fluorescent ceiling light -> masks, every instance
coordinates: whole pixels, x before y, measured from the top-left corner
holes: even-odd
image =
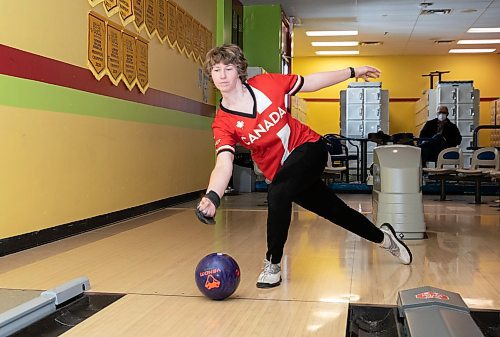
[[[482,40],[461,40],[457,41],[457,44],[496,44],[500,43],[500,39],[484,39]]]
[[[311,43],[313,47],[334,47],[353,46],[357,46],[359,43],[356,41],[341,41],[339,42],[313,42]]]
[[[493,52],[497,49],[451,49],[450,48],[449,53],[488,53]]]
[[[306,35],[309,36],[345,36],[358,35],[358,31],[356,30],[354,31],[306,31]]]
[[[359,53],[359,51],[316,51],[315,54],[318,55],[358,55]]]
[[[466,32],[471,33],[499,33],[500,31],[500,27],[492,27],[490,28],[471,28]]]

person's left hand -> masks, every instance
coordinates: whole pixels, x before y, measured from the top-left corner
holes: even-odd
[[[363,66],[361,67],[356,67],[355,70],[355,77],[358,78],[362,78],[366,81],[368,81],[370,77],[371,78],[377,78],[380,76],[381,72],[380,70],[374,67],[370,66]]]

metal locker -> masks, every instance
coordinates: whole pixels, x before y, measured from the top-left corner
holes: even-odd
[[[370,103],[380,103],[380,102],[382,98],[382,90],[379,88],[368,88],[364,89],[364,102],[365,104]]]
[[[472,85],[472,81],[471,83],[459,83],[461,84],[457,86],[457,103],[472,103],[474,99],[474,89]]]
[[[380,130],[380,125],[379,121],[374,120],[376,121],[365,120],[364,123],[364,131],[363,135],[364,137],[368,137],[368,134],[371,133],[375,133]]]
[[[362,88],[350,88],[347,92],[347,104],[357,103],[362,104],[364,96]]]
[[[457,120],[462,120],[464,119],[469,120],[473,120],[475,115],[474,107],[473,103],[468,103],[464,104],[458,104],[454,107],[457,112]]]
[[[459,146],[462,150],[464,152],[473,152],[473,150],[466,149],[469,147],[473,147],[472,146],[473,139],[472,141],[472,136],[464,136],[466,137],[462,137],[462,141],[460,145]]]
[[[368,152],[367,157],[367,167],[370,167],[373,163],[373,152]]]
[[[353,120],[348,122],[346,126],[346,129],[348,137],[362,137],[363,135],[363,121],[361,120]]]
[[[365,104],[364,107],[364,119],[374,119],[379,120],[381,117],[381,104]]]
[[[438,86],[437,91],[437,101],[439,105],[444,105],[452,103],[456,103],[457,99],[457,92],[456,87],[452,86]]]
[[[471,136],[471,138],[474,130],[474,125],[471,120],[458,120],[456,123],[458,129],[462,137]]]
[[[355,143],[357,142],[352,142],[352,145],[351,142],[346,142],[346,145],[349,153],[351,153],[355,154],[356,152],[356,145],[358,146],[358,150],[360,148],[359,144]]]
[[[368,153],[372,153],[374,149],[374,148],[378,146],[376,143],[372,142],[368,142],[367,145],[367,151]]]
[[[389,97],[388,90],[381,90],[381,82],[353,82],[348,84],[348,89],[340,91],[340,100],[341,134],[348,138],[367,138],[369,133],[374,133],[378,131],[389,132]],[[367,165],[372,164],[372,152],[376,144],[372,142],[368,142],[367,155],[369,159]],[[348,143],[347,144],[349,153],[352,154],[356,153],[356,148]],[[353,141],[353,143],[359,147],[359,142]]]
[[[347,107],[347,119],[352,120],[350,119],[361,120],[363,119],[363,105],[361,104],[348,104]]]

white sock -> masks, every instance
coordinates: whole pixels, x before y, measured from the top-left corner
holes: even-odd
[[[384,238],[382,242],[380,244],[381,247],[385,248],[389,248],[391,245],[391,240],[388,234],[384,232]]]

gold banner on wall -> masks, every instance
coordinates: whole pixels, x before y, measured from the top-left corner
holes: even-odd
[[[105,35],[106,30],[105,19],[95,13],[90,12],[88,16],[88,45],[87,43],[88,56],[87,63],[90,70],[96,79],[100,80],[105,74]]]
[[[122,35],[123,45],[123,80],[129,90],[132,90],[137,80],[137,65],[136,67],[137,54],[135,38],[130,32],[124,31]]]
[[[107,27],[107,32],[106,55],[107,59],[106,64],[106,72],[109,78],[114,85],[118,85],[122,78],[123,74],[123,58],[124,60],[123,52],[122,31],[122,27],[111,22],[108,22]]]
[[[137,82],[139,89],[144,94],[149,87],[148,66],[148,41],[138,36],[136,40],[137,58]]]
[[[145,24],[144,13],[144,0],[133,0],[133,5],[134,21],[133,21],[137,31],[140,32],[143,28]]]
[[[185,40],[184,23],[184,19],[185,13],[183,9],[178,6],[177,5],[176,12],[176,27],[177,45],[178,49],[181,53],[184,51],[185,47]]]
[[[125,26],[134,20],[133,5],[132,0],[119,0],[119,13],[120,19],[123,25],[124,26]]]
[[[169,43],[173,49],[175,45],[177,40],[176,27],[177,23],[176,12],[176,4],[173,2],[169,0],[167,4],[167,36]]]
[[[156,31],[157,35],[159,39],[162,44],[164,43],[167,37],[167,0],[157,0],[158,5],[157,9],[156,20],[157,20],[156,25],[157,30]]]
[[[199,42],[200,49],[200,53],[202,56],[202,58],[204,58],[208,50],[207,51],[206,40],[206,36],[208,32],[204,26],[200,25],[200,44]]]
[[[150,39],[155,34],[156,28],[156,21],[157,5],[157,1],[153,0],[145,0],[145,23],[146,31]]]
[[[105,0],[104,3],[104,7],[106,14],[110,17],[117,13],[118,13],[119,9],[118,4],[118,0]]]
[[[212,50],[213,44],[213,37],[211,32],[207,29],[206,30],[206,52],[208,52],[211,48]]]
[[[89,4],[93,7],[94,7],[104,1],[105,0],[88,0]]]
[[[199,37],[200,31],[199,32],[200,23],[195,19],[193,19],[192,23],[192,31],[193,33],[192,37],[193,57],[195,61],[198,61],[200,58]]]
[[[185,42],[185,51],[187,56],[191,56],[193,51],[192,40],[193,36],[192,27],[193,19],[191,15],[186,12],[185,16],[184,17],[184,22]]]

